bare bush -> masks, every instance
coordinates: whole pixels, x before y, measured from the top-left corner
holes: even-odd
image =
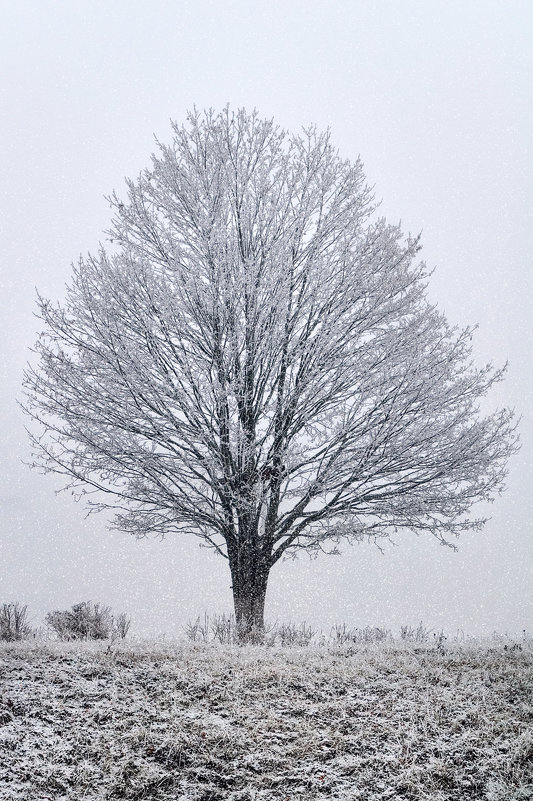
[[[115,618],[110,607],[94,604],[90,601],[74,604],[70,610],[60,611],[56,610],[47,614],[46,622],[61,640],[102,640],[112,637],[125,638],[132,622],[123,612]]]
[[[207,643],[209,640],[209,617],[205,613],[203,622],[201,621],[200,616],[193,622],[189,621],[186,626],[185,630],[185,634],[188,639],[193,642],[200,642]]]
[[[330,633],[330,641],[338,645],[342,645],[347,643],[358,644],[370,644],[392,639],[392,634],[390,630],[379,627],[374,627],[368,626],[364,628],[357,628],[349,629],[344,622],[343,624],[334,626]]]
[[[280,625],[277,629],[276,633],[279,640],[279,644],[283,647],[305,647],[309,646],[315,633],[310,626],[304,622],[298,625],[289,623]]]
[[[348,642],[352,642],[352,631],[344,624],[337,624],[331,629],[330,636],[330,640],[339,645],[342,645]]]
[[[428,641],[431,632],[421,622],[416,629],[410,626],[401,626],[400,633],[401,639],[406,641],[419,643]]]
[[[18,641],[27,638],[31,631],[26,619],[27,615],[27,605],[22,605],[17,602],[3,603],[0,609],[0,640],[7,641]]]
[[[125,639],[129,631],[131,624],[131,619],[127,617],[126,613],[121,613],[113,620],[113,627],[114,633],[117,639]]]
[[[446,652],[444,643],[447,641],[447,637],[442,630],[437,633],[433,633],[433,636],[436,650],[443,654]]]
[[[211,620],[210,627],[214,641],[218,642],[221,644],[233,644],[237,642],[237,628],[234,615],[215,615]]]

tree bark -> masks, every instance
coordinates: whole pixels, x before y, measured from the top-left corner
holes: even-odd
[[[242,550],[229,560],[232,579],[232,587],[238,639],[240,643],[261,643],[264,635],[264,611],[269,569],[265,562],[257,559],[257,554],[248,549]]]

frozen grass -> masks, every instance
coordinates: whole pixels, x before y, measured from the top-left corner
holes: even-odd
[[[380,642],[289,648],[237,647],[199,643],[170,644],[42,643],[5,643],[0,648],[0,800],[9,801],[133,799],[218,800],[377,799],[479,799],[524,801],[533,797],[533,653],[530,640],[515,646],[504,638],[487,643],[424,643],[386,638]]]

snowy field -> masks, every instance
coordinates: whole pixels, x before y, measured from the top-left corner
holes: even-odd
[[[169,644],[43,643],[3,644],[0,648],[0,800],[7,801],[134,799],[295,801],[299,799],[483,799],[524,801],[533,797],[533,649],[530,639],[517,643],[502,638],[484,642],[458,642],[441,646],[393,641],[357,646],[291,648],[237,647],[194,643]]]

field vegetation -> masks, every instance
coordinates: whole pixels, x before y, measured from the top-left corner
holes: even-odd
[[[429,799],[487,799],[491,801],[524,801],[533,797],[533,643],[526,635],[518,641],[503,637],[484,642],[428,636],[424,629],[405,629],[397,640],[382,630],[335,628],[328,638],[309,631],[308,627],[284,627],[285,645],[275,636],[269,645],[238,647],[213,635],[224,627],[205,618],[184,643],[111,641],[48,641],[4,642],[0,644],[0,801],[101,801],[105,799],[153,799],[181,801],[296,801],[306,799],[372,800]]]

